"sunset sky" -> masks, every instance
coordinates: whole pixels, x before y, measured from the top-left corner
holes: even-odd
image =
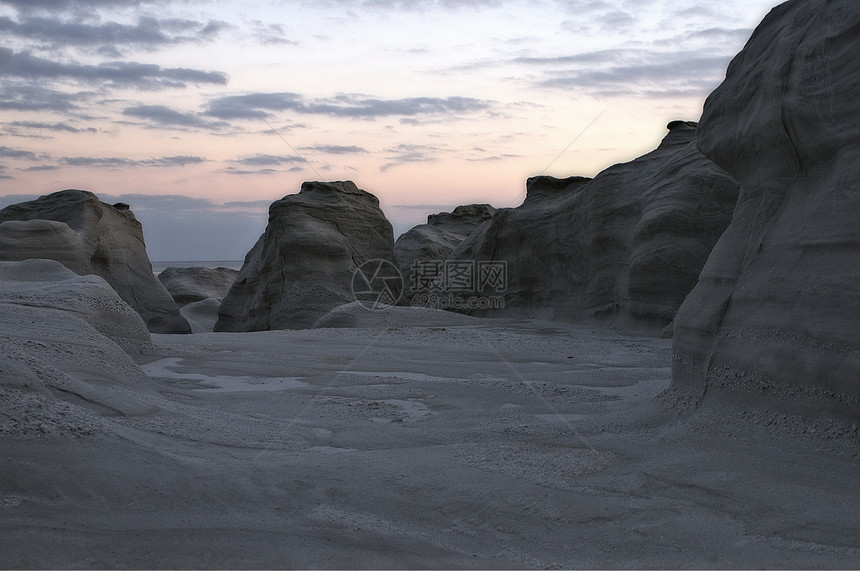
[[[324,0],[315,2],[155,0],[0,0],[0,207],[66,188],[90,189],[107,202],[127,201],[143,225],[152,260],[240,260],[265,227],[267,207],[272,201],[297,191],[304,180],[350,180],[377,196],[397,235],[433,213],[474,201],[514,207],[523,200],[526,177],[540,174],[589,176],[614,163],[630,160],[657,146],[670,119],[698,120],[705,97],[723,79],[727,65],[775,0],[483,0]]]

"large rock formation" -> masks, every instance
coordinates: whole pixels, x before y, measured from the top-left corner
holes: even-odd
[[[0,260],[22,260],[30,258],[41,258],[57,260],[80,275],[95,274],[105,279],[121,297],[140,314],[150,331],[158,333],[187,333],[191,330],[167,291],[155,277],[147,255],[141,226],[126,204],[118,204],[113,206],[103,203],[91,192],[78,190],[67,190],[40,197],[36,200],[9,206],[0,211]]]
[[[536,177],[528,180],[526,201],[519,208],[501,209],[457,247],[449,258],[476,262],[474,291],[455,294],[460,298],[504,295],[504,308],[472,309],[474,315],[507,315],[572,321],[605,318],[658,329],[670,322],[687,293],[691,290],[714,243],[728,224],[737,195],[738,183],[696,150],[696,123],[676,121],[668,125],[669,132],[657,149],[628,163],[611,166],[591,180],[579,177],[560,180],[549,177]],[[478,265],[484,262],[506,263],[507,283],[486,289]]]
[[[714,248],[697,284],[680,309],[675,323],[673,382],[700,396],[740,399],[745,405],[756,400],[807,414],[834,413],[860,419],[860,170],[860,67],[857,62],[860,4],[855,0],[795,0],[774,8],[755,31],[743,51],[731,62],[724,83],[707,99],[699,131],[699,149],[741,182],[740,196],[731,223]]]
[[[454,249],[481,224],[492,217],[496,209],[487,204],[470,204],[456,207],[452,213],[444,212],[428,216],[426,224],[415,226],[396,240],[394,250],[404,282],[404,301],[408,302],[414,294],[426,289],[423,284],[430,283],[438,272],[433,270],[445,261]]]
[[[317,320],[333,308],[355,300],[352,284],[355,271],[364,263],[373,260],[384,260],[390,264],[395,264],[392,227],[381,211],[377,198],[349,181],[339,182],[304,182],[299,193],[287,196],[270,206],[268,225],[265,232],[247,255],[239,275],[221,305],[215,331],[246,331],[311,327]]]

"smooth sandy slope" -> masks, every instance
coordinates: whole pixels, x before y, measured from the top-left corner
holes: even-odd
[[[137,398],[152,405],[151,412],[129,417],[80,416],[75,436],[50,426],[0,438],[0,564],[4,567],[384,567],[431,568],[676,567],[860,567],[860,448],[856,428],[725,408],[691,410],[672,392],[654,398],[669,386],[671,342],[583,327],[535,322],[489,321],[469,326],[342,329],[152,336],[158,355],[143,366],[151,380],[139,383]]]

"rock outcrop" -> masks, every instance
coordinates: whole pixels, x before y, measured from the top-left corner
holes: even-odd
[[[188,304],[214,298],[219,302],[223,300],[239,273],[237,270],[221,267],[217,268],[199,267],[168,267],[158,275],[159,281],[163,284],[180,308]]]
[[[200,333],[213,332],[218,319],[221,302],[214,298],[207,298],[202,300],[186,304],[180,308],[180,312],[187,321],[191,327],[192,333]]]
[[[452,252],[450,259],[471,260],[476,264],[474,290],[456,294],[458,299],[504,295],[504,308],[491,305],[470,310],[473,315],[504,315],[573,321],[608,318],[658,331],[670,322],[687,293],[692,289],[709,252],[729,221],[737,197],[738,183],[696,150],[696,123],[676,121],[669,124],[669,132],[657,149],[628,163],[615,165],[598,174],[593,180],[579,177],[564,179],[537,177],[528,180],[526,201],[519,208],[498,210],[493,218],[478,228]],[[482,261],[506,264],[506,284],[486,289],[478,266]]]
[[[78,436],[103,431],[102,416],[150,414],[157,410],[132,390],[149,381],[131,356],[152,352],[150,336],[140,316],[122,300],[106,281],[95,275],[80,276],[56,261],[44,259],[33,259],[19,262],[0,261],[0,413],[0,434],[19,436]]]
[[[158,279],[167,289],[180,309],[180,313],[190,325],[192,333],[212,332],[217,321],[221,302],[228,292],[239,273],[237,270],[221,267],[216,268],[200,267],[168,267],[158,275]]]
[[[287,196],[270,205],[267,229],[246,257],[240,273],[221,305],[215,331],[247,331],[311,327],[318,319],[335,307],[354,301],[353,278],[356,270],[366,262],[382,260],[395,265],[392,228],[379,207],[378,199],[349,181],[339,182],[304,182],[299,193]]]
[[[24,261],[0,261],[0,304],[42,308],[65,312],[86,322],[97,331],[111,340],[131,355],[150,354],[152,350],[150,335],[142,319],[115,291],[103,278],[93,275],[80,276],[57,261],[45,259],[29,259]]]
[[[424,284],[431,283],[437,273],[434,269],[445,261],[454,249],[481,224],[492,217],[496,209],[487,204],[470,204],[456,207],[451,213],[444,212],[428,216],[426,224],[415,226],[396,240],[394,250],[404,282],[404,302],[408,303],[412,296],[427,289]]]
[[[122,298],[138,312],[152,333],[187,333],[191,330],[167,291],[155,277],[145,247],[141,225],[126,205],[111,206],[102,202],[91,192],[78,190],[65,190],[41,197],[36,200],[9,206],[0,211],[0,260],[22,260],[30,258],[54,259],[80,275],[94,274],[103,277]]]
[[[699,397],[727,399],[809,414],[846,415],[856,422],[860,415],[860,163],[860,67],[857,63],[860,5],[854,0],[794,0],[774,8],[757,28],[741,53],[730,64],[725,81],[706,101],[697,140],[700,150],[742,183],[733,220],[712,251],[698,283],[682,305],[675,320],[673,383]]]

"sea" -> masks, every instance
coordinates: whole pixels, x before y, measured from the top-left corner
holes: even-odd
[[[236,270],[240,270],[244,260],[222,260],[220,261],[152,261],[153,272],[156,276],[168,267],[200,267],[215,268],[222,267]]]

